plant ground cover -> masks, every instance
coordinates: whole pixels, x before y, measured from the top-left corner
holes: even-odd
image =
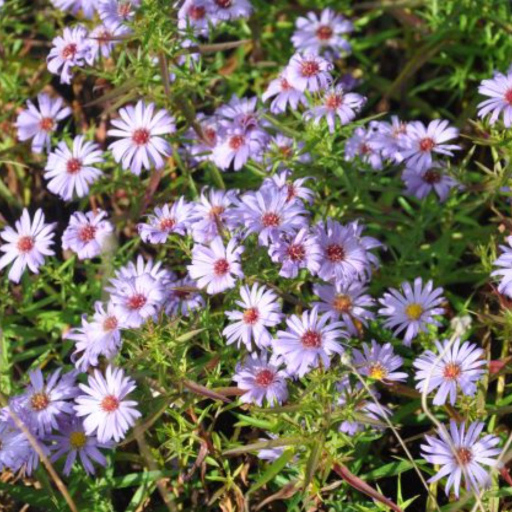
[[[0,0],[0,510],[9,511],[369,511],[499,511],[512,509],[510,389],[512,317],[512,177],[510,168],[512,109],[512,5],[506,0],[413,1],[203,0]]]

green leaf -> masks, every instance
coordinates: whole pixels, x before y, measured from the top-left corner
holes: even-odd
[[[248,494],[252,493],[264,486],[268,482],[281,472],[281,471],[286,465],[290,461],[294,454],[294,450],[290,448],[286,450],[279,458],[272,463],[255,483],[251,487],[248,492]]]
[[[377,468],[362,475],[365,480],[369,480],[371,481],[389,477],[395,476],[410,470],[415,466],[411,461],[405,460],[393,462]],[[421,465],[425,463],[422,459],[414,461],[416,465]]]
[[[305,477],[304,486],[305,490],[309,485],[313,479],[321,456],[324,445],[324,438],[317,440],[312,444],[310,455],[307,463]]]

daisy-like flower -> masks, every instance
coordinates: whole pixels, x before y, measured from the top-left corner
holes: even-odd
[[[293,87],[301,92],[308,91],[312,93],[328,88],[332,82],[332,77],[330,73],[333,68],[332,63],[322,57],[309,53],[304,55],[297,52],[291,59],[287,68],[287,78]]]
[[[356,93],[345,92],[342,85],[337,85],[325,91],[322,96],[320,105],[312,107],[304,113],[304,118],[308,120],[312,119],[317,126],[324,117],[326,119],[330,133],[334,133],[336,122],[336,118],[339,118],[341,125],[347,124],[353,120],[366,102],[366,98]]]
[[[192,30],[195,35],[198,36],[208,37],[210,22],[210,16],[214,11],[214,7],[211,0],[185,0],[178,12],[178,28],[181,31]]]
[[[92,65],[97,59],[110,57],[115,46],[119,44],[123,37],[131,33],[131,31],[127,26],[120,23],[118,24],[109,24],[105,23],[95,27],[89,34],[88,38],[90,50],[87,59],[88,64]]]
[[[103,154],[98,144],[90,141],[85,141],[85,136],[81,135],[74,138],[71,150],[64,141],[60,142],[54,152],[50,153],[47,164],[45,168],[45,179],[49,180],[47,186],[49,190],[60,197],[65,200],[72,200],[74,193],[79,197],[83,197],[88,194],[90,185],[99,179],[102,175],[102,171],[95,166],[95,164],[104,163]]]
[[[51,0],[54,6],[60,10],[69,12],[75,16],[81,11],[84,17],[88,19],[92,19],[94,15],[97,2],[97,0]]]
[[[395,355],[392,345],[388,343],[380,345],[372,339],[371,347],[365,343],[362,344],[363,352],[356,349],[353,350],[353,363],[361,375],[367,376],[374,380],[387,382],[396,381],[404,381],[408,377],[407,373],[395,371],[403,365],[403,359],[399,356]]]
[[[95,472],[94,462],[106,467],[107,461],[99,448],[113,448],[113,442],[99,442],[96,436],[86,435],[81,420],[75,417],[71,421],[60,426],[58,434],[49,436],[49,440],[56,444],[51,445],[51,450],[54,452],[51,457],[51,461],[56,461],[62,457],[66,456],[63,472],[68,477],[78,457],[87,474],[93,475]]]
[[[149,318],[153,318],[157,315],[163,304],[165,296],[164,289],[162,283],[149,274],[145,273],[136,277],[128,278],[110,279],[113,286],[107,289],[111,294],[110,299],[122,323],[131,328],[137,328],[144,324]]]
[[[404,344],[409,347],[412,340],[421,332],[427,332],[429,325],[438,326],[442,324],[433,317],[444,313],[444,308],[439,306],[445,300],[442,288],[433,289],[433,281],[429,281],[423,286],[422,277],[415,278],[413,287],[407,281],[402,284],[402,293],[395,289],[390,289],[379,301],[384,307],[379,310],[379,315],[387,317],[383,327],[394,329],[394,334],[398,335],[405,329]]]
[[[344,350],[340,343],[340,339],[346,339],[347,335],[341,322],[332,322],[330,315],[319,315],[317,308],[304,312],[301,317],[292,314],[286,321],[288,327],[287,331],[278,331],[277,338],[272,341],[273,354],[283,357],[289,373],[301,377],[321,364],[328,369],[330,365],[330,361],[333,354],[343,354]]]
[[[166,242],[170,234],[175,233],[184,237],[191,221],[191,213],[193,209],[193,205],[185,201],[183,197],[179,197],[181,198],[170,206],[166,204],[162,207],[156,207],[153,214],[148,215],[148,222],[138,224],[138,230],[143,242],[156,244]]]
[[[213,150],[212,155],[213,160],[218,167],[223,170],[228,169],[232,164],[234,171],[239,171],[249,159],[257,160],[261,159],[261,154],[266,137],[263,138],[260,130],[248,130],[235,125],[235,128],[226,129],[218,143]]]
[[[505,245],[500,245],[501,255],[493,262],[493,266],[498,267],[498,269],[492,272],[490,276],[500,276],[501,280],[498,286],[498,292],[506,295],[512,299],[512,236],[507,238],[508,247]],[[1,266],[1,260],[0,261],[0,268]]]
[[[381,170],[383,166],[382,154],[379,150],[379,145],[375,143],[376,137],[375,130],[371,128],[358,127],[354,130],[354,134],[347,140],[345,148],[345,160],[351,161],[358,157],[363,162],[371,166],[372,170]]]
[[[20,404],[28,414],[29,426],[35,430],[40,436],[48,433],[53,429],[57,429],[59,426],[58,420],[64,415],[73,415],[73,408],[70,400],[76,396],[77,390],[75,382],[76,372],[70,372],[61,376],[61,370],[57,370],[50,375],[46,382],[40,369],[29,372],[30,384],[27,389],[23,394]]]
[[[109,25],[115,25],[129,21],[133,19],[136,13],[136,11],[140,6],[141,0],[97,0],[97,10],[100,17],[104,24]]]
[[[244,249],[243,245],[238,247],[235,239],[231,239],[225,247],[221,238],[216,236],[208,246],[197,244],[192,248],[192,263],[187,267],[190,277],[195,280],[200,288],[206,288],[207,293],[213,295],[234,287],[236,283],[236,279],[240,279],[244,276],[240,262],[240,256]]]
[[[136,263],[130,262],[116,271],[115,274],[117,279],[130,279],[148,274],[157,281],[164,287],[169,284],[173,277],[172,272],[162,266],[162,262],[154,262],[150,257],[146,262],[140,254],[137,258]]]
[[[38,108],[29,100],[27,102],[27,109],[22,111],[18,116],[15,124],[18,131],[18,137],[20,141],[26,141],[32,139],[32,151],[40,154],[43,150],[50,151],[51,143],[51,133],[55,131],[59,122],[71,115],[71,109],[65,106],[62,98],[58,97],[52,99],[47,93],[41,93],[37,96],[38,102]]]
[[[406,187],[406,193],[415,197],[421,200],[428,196],[433,190],[436,194],[443,203],[447,198],[452,188],[458,186],[458,182],[446,173],[446,167],[439,163],[434,162],[430,168],[418,168],[406,167],[403,172],[402,179]]]
[[[218,141],[222,139],[224,132],[224,128],[220,123],[219,117],[215,115],[209,116],[199,113],[197,116],[197,121],[200,127],[203,136],[200,138],[194,129],[190,128],[184,136],[193,143],[186,145],[186,153],[194,166],[203,161],[213,161],[212,152],[217,145]]]
[[[449,121],[436,119],[430,122],[428,126],[419,121],[415,121],[408,123],[405,134],[402,137],[403,146],[402,155],[404,159],[409,167],[426,168],[431,168],[433,161],[433,153],[435,153],[449,156],[453,156],[453,150],[461,150],[460,146],[452,144],[445,143],[459,136],[459,130],[453,127],[449,126]]]
[[[172,150],[169,143],[162,136],[175,132],[174,120],[163,108],[155,112],[155,103],[146,104],[141,100],[134,107],[130,105],[119,110],[120,118],[111,121],[114,128],[109,130],[107,134],[121,139],[110,144],[109,148],[113,154],[115,161],[122,164],[123,169],[129,170],[136,175],[140,175],[142,168],[149,170],[152,165],[158,170],[165,165],[164,157],[168,157]]]
[[[7,469],[15,473],[25,464],[30,456],[31,450],[30,443],[24,434],[12,425],[12,423],[6,419],[0,421],[0,471]]]
[[[228,311],[224,314],[232,321],[223,331],[223,335],[226,336],[228,345],[236,343],[238,348],[242,342],[250,352],[252,350],[252,340],[258,348],[269,347],[272,337],[267,327],[273,327],[279,324],[282,318],[281,307],[277,300],[277,296],[272,290],[254,283],[251,289],[246,285],[241,287],[240,292],[241,300],[236,301],[235,304],[240,307],[243,311]]]
[[[80,260],[89,259],[93,258],[101,254],[107,244],[108,240],[113,236],[114,228],[112,224],[106,219],[107,213],[100,210],[95,213],[91,211],[86,213],[78,212],[73,213],[70,218],[69,224],[63,234],[62,241],[62,249],[74,251]]]
[[[448,339],[441,344],[438,340],[435,343],[438,353],[428,350],[414,361],[413,365],[418,370],[414,378],[418,381],[416,388],[421,392],[429,393],[436,389],[438,389],[433,401],[434,405],[444,405],[448,399],[451,405],[455,404],[459,388],[464,396],[473,396],[476,392],[478,380],[484,375],[486,363],[483,350],[467,341],[462,344],[458,338],[452,345]]]
[[[187,317],[194,311],[205,307],[205,300],[199,291],[194,280],[187,276],[183,277],[185,278],[175,280],[166,287],[167,296],[164,308],[167,315],[172,317],[181,315]]]
[[[262,101],[267,102],[270,98],[274,98],[270,106],[270,112],[274,114],[285,113],[288,107],[293,111],[297,111],[300,104],[307,106],[308,102],[305,94],[294,87],[290,82],[288,78],[288,71],[285,69],[278,78],[275,79],[270,82],[265,92],[262,96]]]
[[[211,190],[203,190],[199,199],[195,204],[191,216],[194,219],[191,225],[192,236],[195,242],[206,244],[211,242],[214,238],[221,235],[224,230],[229,231],[235,227],[236,223],[232,216],[235,205],[238,199],[236,191],[230,190]]]
[[[286,374],[283,370],[279,370],[280,363],[276,361],[268,360],[268,356],[264,351],[259,355],[254,353],[247,357],[243,364],[238,364],[233,379],[237,384],[239,388],[246,392],[240,397],[240,401],[244,403],[253,403],[261,407],[264,399],[271,408],[277,404],[281,405],[288,397],[288,393],[286,381]]]
[[[258,97],[247,98],[243,98],[233,95],[228,103],[222,104],[216,111],[215,115],[219,118],[221,126],[229,129],[236,127],[243,129],[246,132],[252,131],[257,132],[263,139],[268,138],[267,134],[263,129],[265,123],[261,119],[262,112],[257,108]]]
[[[307,177],[294,180],[289,179],[292,175],[292,171],[286,170],[264,179],[261,190],[268,188],[277,188],[278,190],[286,193],[288,202],[293,201],[301,200],[312,205],[314,201],[315,194],[313,190],[303,185],[305,182],[311,179]],[[310,161],[308,154],[308,159],[303,162],[306,163]]]
[[[247,193],[242,196],[237,211],[240,215],[240,220],[245,229],[246,236],[257,232],[260,245],[268,246],[272,239],[283,233],[293,237],[297,231],[308,225],[307,212],[302,203],[289,201],[287,192],[274,189],[264,188],[262,190]]]
[[[406,132],[407,128],[407,124],[399,119],[397,116],[391,116],[391,122],[379,121],[372,121],[371,125],[374,130],[371,138],[372,142],[372,147],[377,151],[381,153],[383,157],[390,160],[395,163],[401,163],[403,160],[402,151],[404,148],[402,138]]]
[[[47,66],[49,71],[54,74],[60,75],[61,83],[70,84],[73,76],[72,68],[76,66],[81,67],[88,57],[90,48],[87,29],[81,25],[77,25],[72,28],[65,27],[62,36],[55,37],[52,42],[53,46],[47,58]]]
[[[75,409],[77,416],[82,417],[85,435],[96,434],[98,441],[102,443],[112,440],[117,442],[124,438],[129,429],[142,414],[136,409],[138,402],[125,399],[136,387],[135,380],[125,376],[123,370],[109,365],[104,377],[98,369],[88,377],[88,385],[79,384],[80,389],[85,393],[75,398]]]
[[[83,315],[81,327],[72,329],[63,338],[75,341],[75,349],[72,358],[77,369],[82,372],[86,372],[90,366],[98,366],[98,359],[101,355],[108,359],[112,359],[119,351],[122,343],[121,338],[121,329],[125,326],[121,320],[114,304],[109,303],[106,308],[98,300],[95,304],[95,312],[91,321],[90,321]]]
[[[214,10],[212,14],[212,22],[217,23],[224,21],[242,18],[248,18],[251,14],[253,9],[249,0],[212,0],[214,6]]]
[[[512,70],[509,70],[506,75],[498,72],[490,79],[484,79],[478,89],[480,94],[489,98],[478,104],[478,117],[483,118],[490,114],[489,124],[494,125],[503,112],[503,123],[506,128],[510,127],[512,123]]]
[[[316,236],[322,252],[322,260],[318,275],[321,279],[328,281],[334,281],[348,284],[355,279],[364,276],[368,269],[370,263],[368,257],[367,252],[360,239],[350,225],[344,226],[338,222],[328,218],[327,223],[321,222],[316,225]]]
[[[449,432],[444,428],[438,432],[439,437],[425,435],[426,444],[421,445],[422,455],[426,461],[432,464],[441,466],[440,470],[428,482],[435,482],[448,475],[445,490],[447,496],[452,486],[457,499],[459,496],[462,477],[467,491],[479,492],[490,485],[490,473],[481,466],[496,467],[497,461],[494,457],[500,454],[500,450],[497,446],[501,440],[496,436],[492,435],[480,436],[485,426],[483,422],[472,422],[467,429],[465,424],[458,425],[455,421],[451,419]]]
[[[281,263],[280,276],[291,279],[297,277],[300,269],[306,268],[313,274],[318,273],[323,258],[321,249],[317,241],[316,237],[309,232],[308,228],[303,228],[298,231],[296,235],[289,236],[285,235],[274,238],[270,246],[269,251],[272,261]]]
[[[313,306],[317,306],[319,312],[330,314],[334,320],[342,319],[350,334],[355,336],[359,335],[358,322],[366,327],[368,321],[375,318],[375,314],[368,309],[374,306],[375,302],[373,298],[367,294],[367,286],[359,281],[355,280],[347,284],[338,282],[333,284],[321,285],[313,285],[313,292],[320,298],[322,302],[313,302]]]
[[[53,243],[55,223],[45,224],[45,219],[43,211],[39,208],[35,214],[32,222],[28,210],[24,209],[21,217],[15,224],[15,229],[8,226],[0,233],[0,237],[7,242],[0,247],[0,251],[5,253],[0,259],[0,270],[12,263],[13,263],[8,275],[9,279],[15,283],[19,282],[23,273],[27,266],[31,272],[38,274],[39,268],[44,262],[45,256],[55,255],[54,251],[49,248]]]
[[[352,50],[350,45],[344,36],[354,30],[353,24],[342,16],[331,9],[327,8],[322,11],[319,17],[313,12],[309,12],[306,17],[299,17],[296,22],[296,30],[291,39],[293,44],[297,50],[315,54],[319,54],[324,50],[328,50],[334,57],[338,57],[341,53],[348,54]]]

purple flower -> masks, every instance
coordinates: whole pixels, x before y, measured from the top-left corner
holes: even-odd
[[[86,213],[76,212],[71,215],[69,224],[63,234],[62,241],[62,246],[63,250],[70,250],[76,253],[80,260],[89,259],[93,258],[101,254],[105,248],[109,239],[113,236],[114,228],[112,224],[106,219],[107,213],[100,210],[95,213],[91,211]]]
[[[279,363],[271,358],[269,362],[267,353],[263,352],[259,355],[254,353],[247,357],[243,365],[238,364],[233,379],[237,384],[239,388],[246,392],[240,397],[240,401],[244,403],[253,403],[261,407],[264,399],[270,407],[280,404],[286,401],[288,397],[288,393],[286,381],[286,374],[283,370],[279,370]]]
[[[115,278],[110,280],[113,286],[105,289],[111,293],[111,301],[121,322],[131,328],[137,328],[144,324],[149,318],[155,318],[162,306],[164,299],[164,289],[162,283],[147,272],[139,276],[128,278]]]
[[[331,9],[327,8],[322,11],[319,18],[314,12],[309,12],[306,17],[299,17],[296,22],[297,29],[291,39],[293,44],[298,51],[308,52],[314,54],[319,54],[326,49],[337,58],[341,53],[350,53],[352,47],[343,36],[348,33],[354,30],[353,24],[342,16]]]
[[[170,282],[172,278],[172,273],[164,267],[163,268],[161,262],[154,263],[151,257],[146,263],[140,254],[136,259],[136,264],[129,262],[126,266],[122,267],[116,271],[116,278],[121,279],[129,279],[147,274],[164,286]]]
[[[458,389],[466,396],[473,396],[476,391],[476,383],[484,375],[486,363],[483,350],[475,345],[466,341],[462,345],[459,338],[452,345],[449,340],[444,340],[443,345],[439,341],[435,342],[438,354],[428,350],[414,361],[413,366],[418,369],[415,378],[418,382],[416,388],[421,392],[429,393],[436,389],[438,389],[433,401],[434,405],[444,405],[449,397],[450,405],[455,405]]]
[[[368,271],[370,264],[367,252],[359,237],[354,229],[352,225],[343,226],[338,222],[328,218],[326,223],[322,222],[318,223],[316,227],[317,240],[320,246],[322,253],[322,259],[321,266],[318,272],[318,276],[325,281],[333,281],[347,284],[356,279],[364,276]]]
[[[248,18],[251,14],[253,9],[249,0],[213,0],[214,7],[214,11],[212,15],[212,22],[217,23],[223,21],[232,20],[240,18]]]
[[[24,408],[28,415],[29,426],[35,430],[40,436],[48,433],[53,429],[59,429],[58,419],[62,419],[62,415],[73,415],[73,407],[69,400],[76,396],[77,390],[75,382],[76,374],[74,371],[61,376],[61,369],[57,370],[50,375],[46,382],[40,369],[29,372],[30,383],[26,391],[22,394],[20,405]]]
[[[56,130],[58,122],[71,115],[71,108],[63,106],[63,99],[59,97],[53,99],[45,93],[41,93],[37,96],[39,109],[29,99],[27,102],[27,109],[22,111],[18,116],[15,124],[18,130],[18,137],[20,141],[26,141],[32,138],[32,151],[40,154],[43,150],[50,151],[51,143],[51,133]]]
[[[493,262],[493,266],[498,267],[498,269],[492,272],[490,276],[501,276],[501,281],[498,287],[498,292],[506,295],[512,299],[512,236],[507,238],[507,242],[509,246],[501,245],[499,247],[502,252],[500,256]],[[0,269],[2,265],[2,260],[0,260]]]
[[[218,116],[209,116],[199,113],[197,116],[197,121],[201,129],[203,137],[200,139],[195,130],[191,128],[187,131],[186,138],[194,142],[186,146],[186,153],[194,166],[203,161],[213,161],[212,153],[218,142],[223,137],[224,129],[221,125]]]
[[[31,272],[38,274],[39,268],[44,262],[44,257],[56,254],[49,248],[53,243],[54,230],[55,224],[45,224],[45,219],[43,211],[39,208],[35,214],[32,222],[28,211],[24,209],[21,217],[15,224],[15,229],[8,226],[0,233],[0,237],[7,242],[0,247],[0,251],[5,253],[0,259],[0,270],[11,263],[13,263],[8,275],[9,279],[17,284],[20,280],[22,274],[28,265]]]
[[[31,447],[27,437],[7,420],[0,419],[0,471],[7,469],[14,473],[18,471],[27,461],[31,453]]]
[[[209,31],[210,17],[214,11],[214,7],[211,0],[185,0],[178,12],[178,28],[182,31],[189,29],[197,36],[201,36],[208,37]]]
[[[379,315],[387,318],[383,327],[394,329],[394,334],[397,335],[405,330],[404,343],[406,346],[410,346],[412,340],[417,336],[419,332],[427,332],[428,325],[438,326],[441,324],[433,317],[436,315],[442,315],[444,312],[444,308],[439,306],[445,299],[442,295],[444,290],[440,288],[433,289],[433,283],[430,279],[423,288],[423,280],[419,277],[414,280],[414,289],[407,281],[402,284],[403,295],[399,290],[391,289],[379,301],[384,307],[379,310]]]
[[[142,168],[149,170],[152,165],[157,169],[162,168],[165,164],[163,157],[168,157],[171,153],[171,145],[161,136],[175,132],[174,120],[165,110],[161,109],[155,112],[155,103],[145,104],[141,99],[134,108],[132,105],[120,109],[119,114],[121,118],[110,121],[115,128],[108,130],[107,135],[121,138],[108,146],[113,154],[115,161],[122,164],[123,169],[129,170],[136,175],[140,175]]]
[[[342,126],[352,121],[365,103],[366,98],[356,93],[345,93],[344,89],[342,85],[338,85],[324,91],[320,105],[312,107],[303,114],[306,120],[312,119],[317,126],[324,117],[326,120],[331,134],[335,132],[336,118],[338,117]]]
[[[123,37],[131,33],[131,30],[126,26],[120,23],[116,24],[110,24],[106,23],[97,26],[88,34],[88,39],[90,50],[87,57],[87,62],[90,66],[101,57],[106,58],[110,57],[115,46],[119,44]]]
[[[313,274],[317,274],[320,268],[322,260],[322,252],[315,236],[312,235],[307,228],[302,228],[294,235],[289,236],[285,235],[274,238],[270,246],[269,251],[272,261],[277,262],[282,264],[279,274],[281,276],[290,279],[297,277],[300,269],[306,268]]]
[[[104,24],[109,25],[116,25],[123,22],[130,21],[134,18],[136,11],[140,6],[141,0],[97,0],[97,10],[100,17]]]
[[[261,449],[257,451],[257,457],[262,460],[269,462],[273,462],[283,455],[287,448],[286,446],[279,446],[277,447],[273,447]],[[268,433],[269,438],[273,440],[278,438],[278,436],[272,433]],[[263,442],[267,442],[270,440],[265,438],[261,438],[257,440]]]
[[[288,327],[287,331],[278,331],[276,339],[271,342],[275,355],[282,356],[287,366],[287,371],[300,377],[321,364],[328,369],[330,365],[330,359],[334,353],[342,354],[344,350],[339,341],[342,338],[346,339],[347,335],[342,329],[342,322],[331,322],[330,314],[319,316],[317,308],[304,312],[301,317],[292,314],[286,321]]]
[[[319,312],[329,313],[334,320],[342,319],[350,334],[355,336],[359,335],[359,329],[355,322],[359,322],[366,326],[368,321],[375,318],[375,314],[367,309],[374,306],[375,302],[371,296],[366,293],[367,287],[364,283],[354,280],[347,284],[338,282],[333,284],[321,285],[314,285],[313,290],[316,295],[320,298],[322,302],[313,302],[313,306],[317,306]]]
[[[241,287],[240,294],[241,300],[236,301],[236,305],[240,307],[244,311],[226,311],[226,315],[232,322],[223,331],[223,335],[226,336],[228,345],[235,343],[239,349],[241,341],[246,347],[250,352],[252,350],[252,340],[258,348],[269,347],[272,337],[267,328],[276,326],[280,323],[282,317],[280,304],[277,301],[277,296],[272,290],[254,283],[251,289],[246,285]]]
[[[387,382],[396,381],[404,381],[408,377],[407,373],[395,371],[403,365],[403,359],[399,356],[395,355],[392,345],[388,343],[381,345],[372,340],[371,347],[365,343],[362,344],[363,352],[356,349],[353,350],[353,363],[361,375],[367,376],[374,380]]]
[[[166,302],[164,306],[165,311],[168,316],[189,316],[193,311],[204,308],[205,304],[205,301],[198,289],[194,280],[187,276],[183,278],[175,280],[166,287],[167,295]]]
[[[333,68],[333,64],[321,57],[310,53],[305,55],[297,53],[291,59],[287,69],[287,78],[293,87],[301,92],[308,91],[312,93],[325,89],[332,83],[332,77],[330,73]]]
[[[446,142],[459,136],[459,130],[449,126],[449,121],[436,119],[430,122],[428,126],[419,121],[410,122],[407,126],[406,132],[402,137],[403,146],[402,155],[409,167],[426,168],[431,168],[433,160],[431,154],[436,153],[449,156],[453,156],[453,150],[457,150],[461,149],[459,145],[446,144]]]
[[[49,190],[60,197],[65,200],[72,200],[74,192],[79,197],[83,197],[88,194],[90,185],[99,179],[102,175],[102,171],[93,165],[104,162],[103,154],[98,144],[88,141],[86,143],[84,136],[81,135],[74,138],[71,150],[64,141],[59,143],[56,150],[49,155],[47,164],[45,168],[45,179],[49,180],[47,186]]]
[[[286,111],[289,104],[292,111],[296,111],[301,103],[306,107],[308,103],[307,98],[304,93],[296,89],[289,81],[287,68],[278,77],[270,82],[265,92],[262,96],[262,99],[265,103],[268,99],[273,98],[270,108],[271,113],[276,114],[287,112]]]
[[[403,160],[402,152],[404,148],[402,139],[407,129],[407,124],[403,122],[396,116],[391,116],[391,123],[383,121],[373,121],[370,123],[373,130],[371,137],[371,145],[375,152],[379,152],[384,158],[389,159],[395,163],[401,163]]]
[[[65,27],[62,36],[55,37],[52,42],[53,46],[47,58],[47,66],[49,71],[54,74],[59,75],[60,73],[61,83],[70,84],[73,76],[72,68],[76,66],[81,67],[84,63],[88,56],[90,49],[87,29],[81,25],[77,25],[72,28]]]
[[[197,244],[192,248],[192,263],[187,267],[189,274],[198,284],[199,288],[206,288],[207,293],[213,295],[234,287],[236,283],[236,279],[244,276],[240,262],[240,256],[244,249],[243,245],[238,247],[235,239],[231,239],[225,248],[221,237],[215,237],[208,246]]]
[[[373,170],[381,170],[383,166],[382,156],[379,150],[379,144],[375,142],[375,130],[371,128],[358,127],[355,130],[353,135],[347,140],[345,150],[345,160],[349,161],[353,160],[357,157],[363,162],[370,165]]]
[[[264,180],[260,190],[272,188],[286,193],[288,202],[293,201],[302,200],[312,205],[314,201],[315,192],[307,187],[303,186],[306,181],[312,178],[302,178],[295,180],[291,180],[289,179],[292,174],[291,171],[283,171]]]
[[[213,150],[212,154],[213,160],[218,167],[223,170],[228,169],[232,164],[235,171],[240,170],[247,162],[251,158],[256,160],[260,160],[264,141],[259,130],[249,130],[236,126],[233,128],[226,129],[221,138]]]
[[[75,462],[78,457],[86,472],[91,475],[95,473],[93,461],[103,466],[107,466],[107,461],[105,457],[98,448],[112,448],[114,443],[108,442],[99,442],[96,436],[86,435],[81,420],[75,417],[70,422],[60,426],[58,434],[49,436],[49,440],[56,443],[50,447],[54,452],[51,458],[53,462],[66,455],[66,459],[63,470],[64,476],[68,477]]]
[[[156,244],[166,242],[170,234],[175,233],[185,237],[186,231],[190,224],[193,205],[185,201],[183,197],[179,197],[181,198],[170,206],[166,204],[162,207],[156,207],[153,214],[148,215],[148,222],[138,224],[138,230],[141,238],[144,242]]]
[[[267,134],[263,129],[264,124],[260,118],[262,112],[257,110],[257,97],[247,98],[243,98],[233,95],[228,103],[222,105],[216,110],[216,114],[222,127],[229,128],[237,127],[242,129],[246,132],[255,131],[264,138],[268,138]]]
[[[418,168],[406,167],[402,175],[402,179],[406,187],[406,193],[412,195],[421,200],[428,196],[430,192],[434,191],[438,196],[440,201],[443,202],[447,199],[451,189],[458,185],[457,181],[446,173],[446,167],[439,163],[434,162],[430,168]]]
[[[77,416],[84,417],[83,426],[86,435],[96,434],[98,441],[102,443],[112,440],[117,442],[124,438],[129,429],[142,414],[136,409],[137,402],[130,400],[126,400],[127,395],[131,393],[136,387],[134,380],[124,376],[124,371],[119,368],[115,368],[109,365],[104,377],[99,370],[95,370],[94,375],[89,375],[88,380],[89,385],[79,384],[80,389],[85,393],[75,398],[75,409]]]
[[[227,191],[210,189],[211,190],[203,190],[199,199],[194,205],[193,211],[190,216],[194,219],[191,225],[192,236],[195,242],[206,244],[211,242],[214,238],[222,234],[224,230],[229,231],[235,227],[235,223],[233,219],[233,207],[237,201],[237,192],[232,190]]]
[[[485,426],[484,422],[472,422],[467,430],[465,424],[457,425],[456,421],[450,420],[450,433],[444,427],[438,432],[439,437],[425,435],[426,444],[421,445],[422,455],[428,463],[441,466],[437,474],[432,477],[428,482],[434,482],[449,475],[445,489],[447,496],[452,486],[457,499],[459,495],[461,482],[463,475],[466,488],[468,492],[472,490],[477,492],[489,486],[490,482],[489,471],[483,469],[482,465],[494,468],[498,462],[493,458],[500,454],[500,449],[495,447],[501,442],[497,436],[487,435],[480,439],[480,434]]]
[[[264,188],[259,191],[244,194],[237,209],[240,215],[240,221],[245,228],[246,237],[257,232],[260,245],[268,246],[274,237],[284,234],[294,236],[295,232],[308,225],[307,212],[301,203],[289,201],[287,192]]]
[[[509,70],[506,75],[497,72],[492,79],[483,80],[477,91],[482,95],[490,98],[478,104],[478,115],[481,119],[491,113],[492,114],[489,120],[489,125],[494,125],[502,112],[504,127],[509,128],[512,123],[512,70]]]
[[[51,0],[52,4],[57,8],[63,11],[68,11],[75,16],[81,11],[84,17],[88,19],[92,19],[94,15],[97,2],[97,0]]]
[[[95,312],[93,316],[92,321],[88,321],[84,314],[82,321],[82,327],[71,329],[63,338],[75,341],[75,349],[72,358],[77,369],[85,373],[90,366],[98,366],[98,360],[99,356],[103,356],[108,359],[112,359],[119,351],[122,343],[121,338],[121,329],[125,326],[122,322],[115,307],[112,303],[108,304],[106,309],[100,301],[95,302]],[[77,360],[76,357],[81,354]]]

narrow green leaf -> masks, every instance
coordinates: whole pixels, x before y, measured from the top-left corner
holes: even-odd
[[[256,482],[252,485],[247,494],[249,494],[254,492],[262,487],[280,473],[281,471],[291,459],[294,454],[294,450],[290,448],[286,450],[280,457],[271,464]]]

